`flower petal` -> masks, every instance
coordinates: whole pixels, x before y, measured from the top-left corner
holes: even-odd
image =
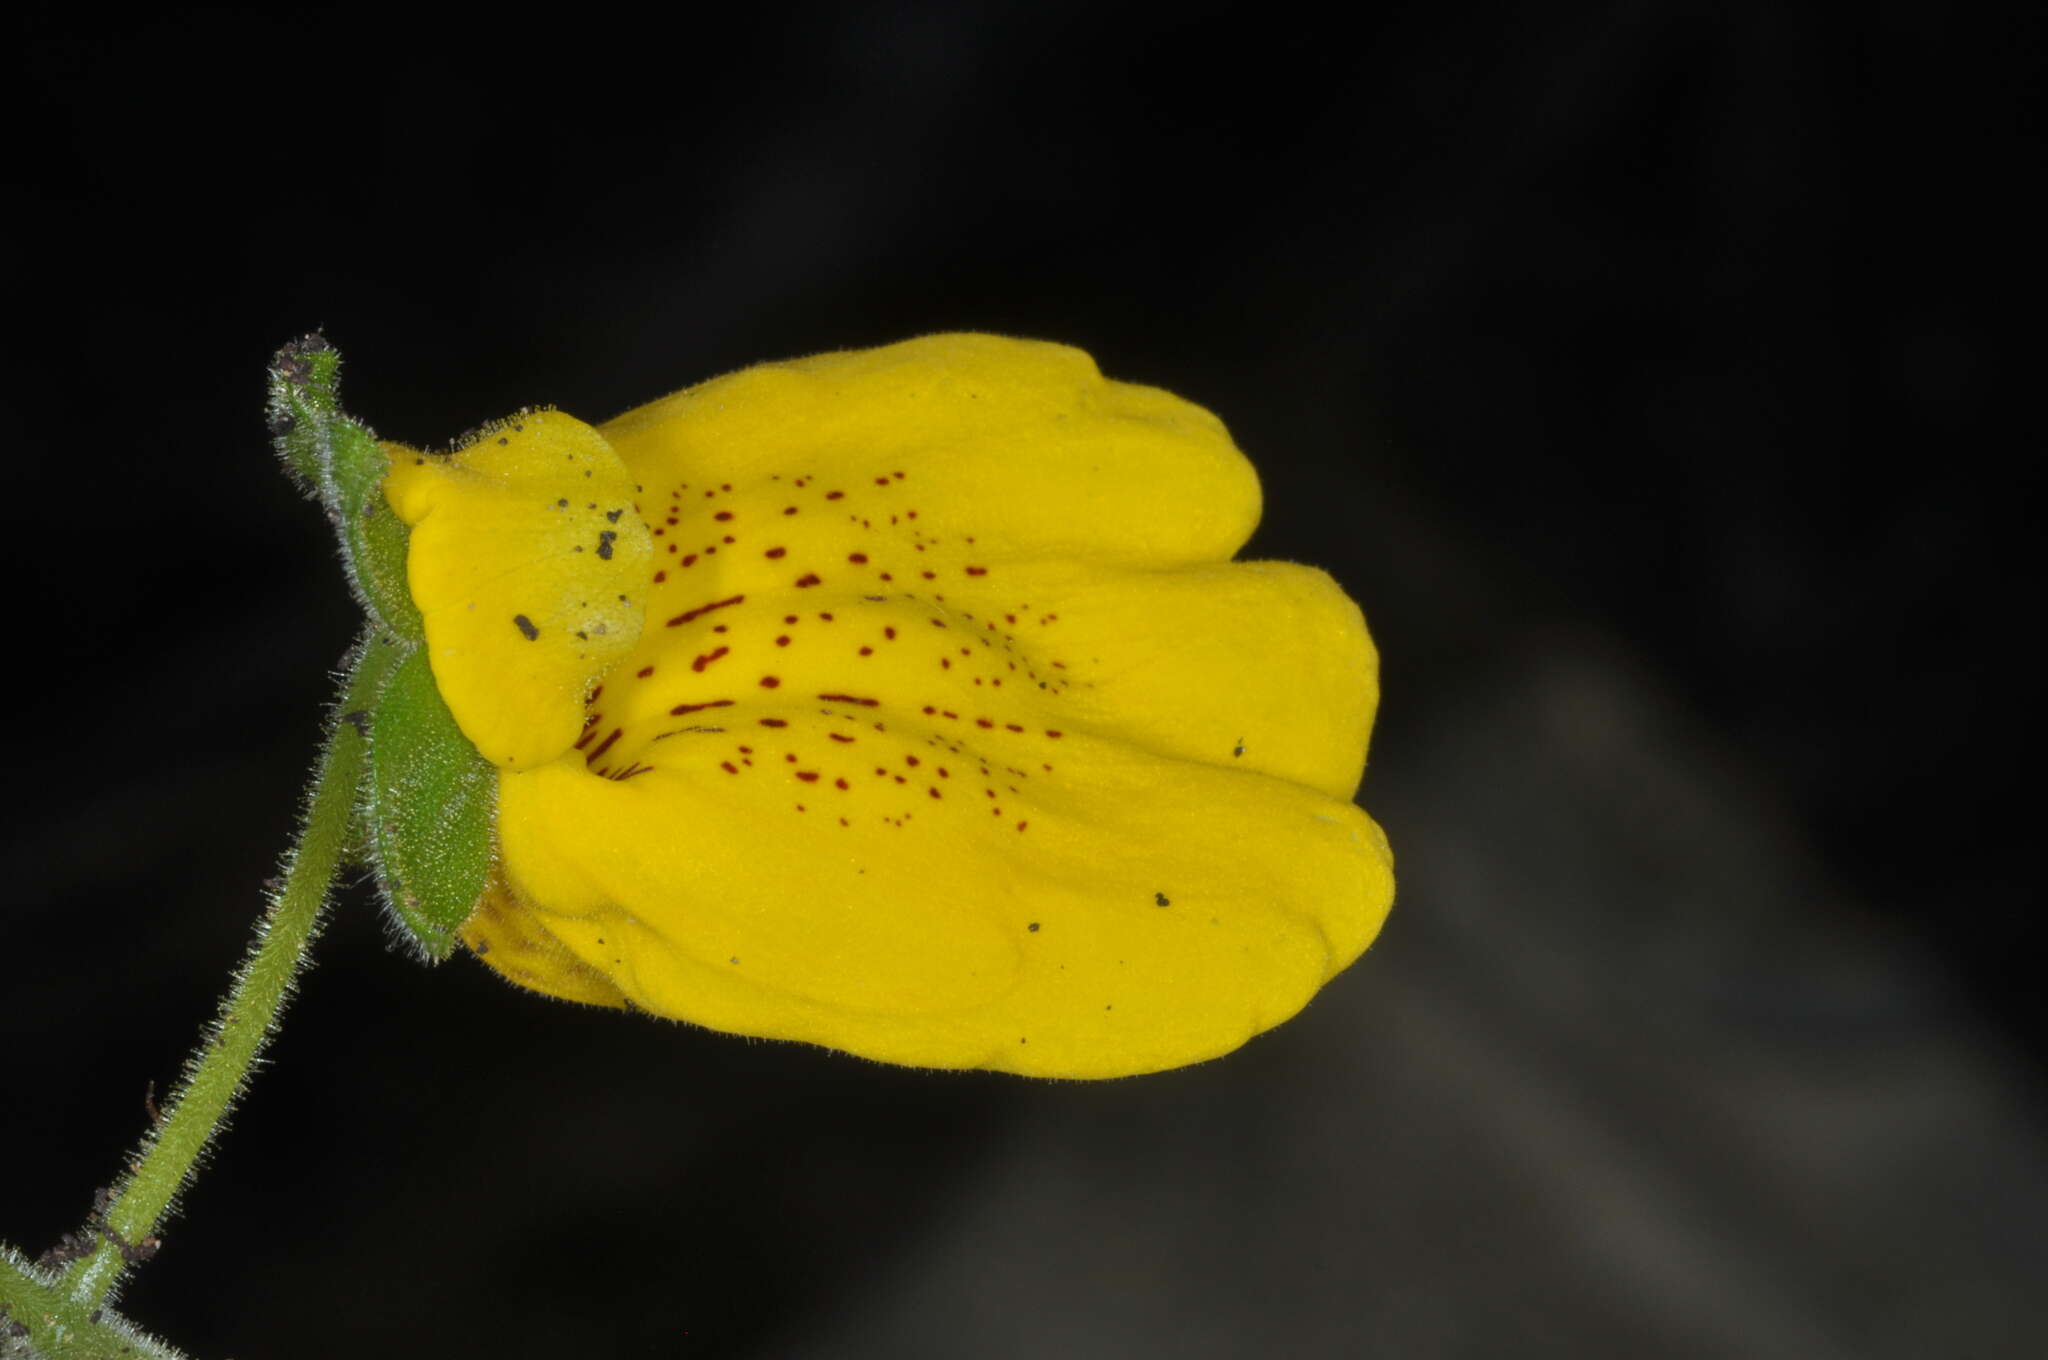
[[[1024,772],[928,747],[907,781],[856,764],[884,746],[865,715],[848,713],[818,740],[786,743],[735,730],[678,737],[702,760],[752,746],[754,765],[716,782],[681,764],[622,781],[592,778],[574,759],[503,779],[500,819],[508,872],[530,919],[645,1009],[744,1034],[811,1041],[889,1062],[1081,1077],[1133,1074],[1215,1057],[1290,1016],[1372,940],[1391,900],[1391,862],[1380,830],[1355,807],[1266,775],[1169,760],[1078,733],[1066,737],[1053,774]],[[887,785],[862,801],[836,786],[843,769]]]
[[[537,410],[487,429],[451,455],[431,455],[394,445],[384,494],[412,531],[406,569],[411,593],[423,616],[430,662],[439,688],[462,731],[486,758],[502,766],[531,769],[568,749],[583,725],[583,699],[605,668],[636,645],[644,620],[652,541],[632,507],[635,489],[625,466],[592,427],[559,412]]]
[[[778,490],[756,507],[770,517],[825,517],[838,531],[829,544],[856,551],[878,531],[923,542],[932,560],[956,567],[1010,555],[1166,564],[1227,558],[1243,544],[1259,518],[1257,478],[1215,415],[1166,392],[1104,379],[1087,353],[1065,346],[974,334],[952,334],[744,369],[608,421],[602,432],[647,489],[650,524],[673,512],[685,520],[672,534],[687,554],[723,536],[707,521],[728,485]],[[779,526],[770,518],[749,521],[757,532]],[[972,541],[947,524],[972,524]]]
[[[509,895],[501,878],[494,878],[459,932],[464,944],[509,980],[527,988],[561,999],[610,1008],[622,1008],[627,1004],[623,992],[601,972],[576,957]]]

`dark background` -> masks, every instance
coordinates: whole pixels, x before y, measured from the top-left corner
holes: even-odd
[[[1217,1065],[1105,1086],[917,1073],[542,1002],[461,959],[431,973],[391,950],[366,892],[347,894],[258,1086],[122,1306],[199,1357],[445,1356],[2021,1356],[2047,1343],[2048,1216],[2034,675],[2017,650],[2039,632],[2037,338],[2011,343],[2040,229],[2017,209],[2039,174],[2039,20],[1878,3],[1843,21],[1781,4],[1365,8],[1351,34],[1280,7],[993,1],[618,15],[569,9],[430,32],[422,10],[208,10],[113,22],[84,7],[30,6],[15,21],[9,77],[8,710],[0,1236],[35,1253],[84,1216],[213,1006],[285,840],[352,615],[320,521],[271,466],[260,413],[268,352],[316,325],[348,356],[347,402],[385,436],[430,443],[534,401],[596,419],[743,363],[963,327],[1058,339],[1217,410],[1262,470],[1269,510],[1252,552],[1328,566],[1365,606],[1385,655],[1385,707],[1363,798],[1394,838],[1403,892],[1383,941],[1296,1021]],[[2024,439],[1998,409],[2028,381]]]

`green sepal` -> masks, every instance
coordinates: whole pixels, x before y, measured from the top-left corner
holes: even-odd
[[[277,452],[293,482],[308,496],[318,496],[321,479],[321,437],[328,425],[340,416],[337,395],[340,356],[320,334],[314,332],[278,350],[270,365],[267,422]]]
[[[393,919],[431,962],[446,958],[455,945],[455,930],[473,912],[485,889],[493,860],[497,773],[461,733],[436,687],[424,649],[416,649],[396,667],[371,716],[371,754],[366,813],[377,874]]]
[[[381,495],[388,459],[371,430],[342,411],[338,397],[340,355],[316,333],[284,347],[274,358],[269,375],[268,421],[278,453],[296,484],[321,501],[337,532],[348,577],[360,603],[378,624],[408,642],[423,638],[423,625],[409,592],[405,572],[408,532]]]
[[[334,426],[328,462],[332,512],[352,579],[365,606],[393,632],[412,642],[424,637],[422,620],[410,594],[405,571],[410,532],[391,509],[381,491],[388,468],[387,455],[367,429],[352,421],[343,421]]]

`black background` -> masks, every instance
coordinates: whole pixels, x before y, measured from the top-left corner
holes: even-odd
[[[2039,20],[1877,4],[1844,21],[1783,4],[1367,8],[1349,33],[1281,7],[989,3],[492,15],[447,32],[414,11],[200,10],[127,21],[32,5],[15,24],[9,95],[8,710],[0,1234],[33,1254],[81,1218],[209,1013],[285,841],[352,615],[318,517],[271,467],[260,412],[269,351],[317,326],[348,356],[347,403],[385,436],[428,443],[536,401],[596,419],[743,363],[962,328],[1062,339],[1221,413],[1265,479],[1268,515],[1251,552],[1326,565],[1365,606],[1385,656],[1385,705],[1363,798],[1394,837],[1403,893],[1382,943],[1295,1022],[1218,1065],[1101,1087],[916,1073],[541,1002],[460,960],[430,973],[390,950],[366,891],[348,893],[255,1092],[122,1306],[199,1356],[413,1356],[2024,1355],[2048,1338],[2031,1285],[2047,1268],[2035,730],[2038,425],[1998,411],[2039,368],[2025,275],[2039,244],[2020,192],[2038,179]]]

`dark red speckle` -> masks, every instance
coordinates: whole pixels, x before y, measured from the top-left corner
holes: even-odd
[[[761,688],[772,689],[778,687],[780,683],[779,677],[771,675],[762,676],[759,682]]]
[[[726,599],[708,603],[684,612],[666,621],[666,626],[673,627],[683,625],[715,610],[742,603],[745,597],[741,594]]]

